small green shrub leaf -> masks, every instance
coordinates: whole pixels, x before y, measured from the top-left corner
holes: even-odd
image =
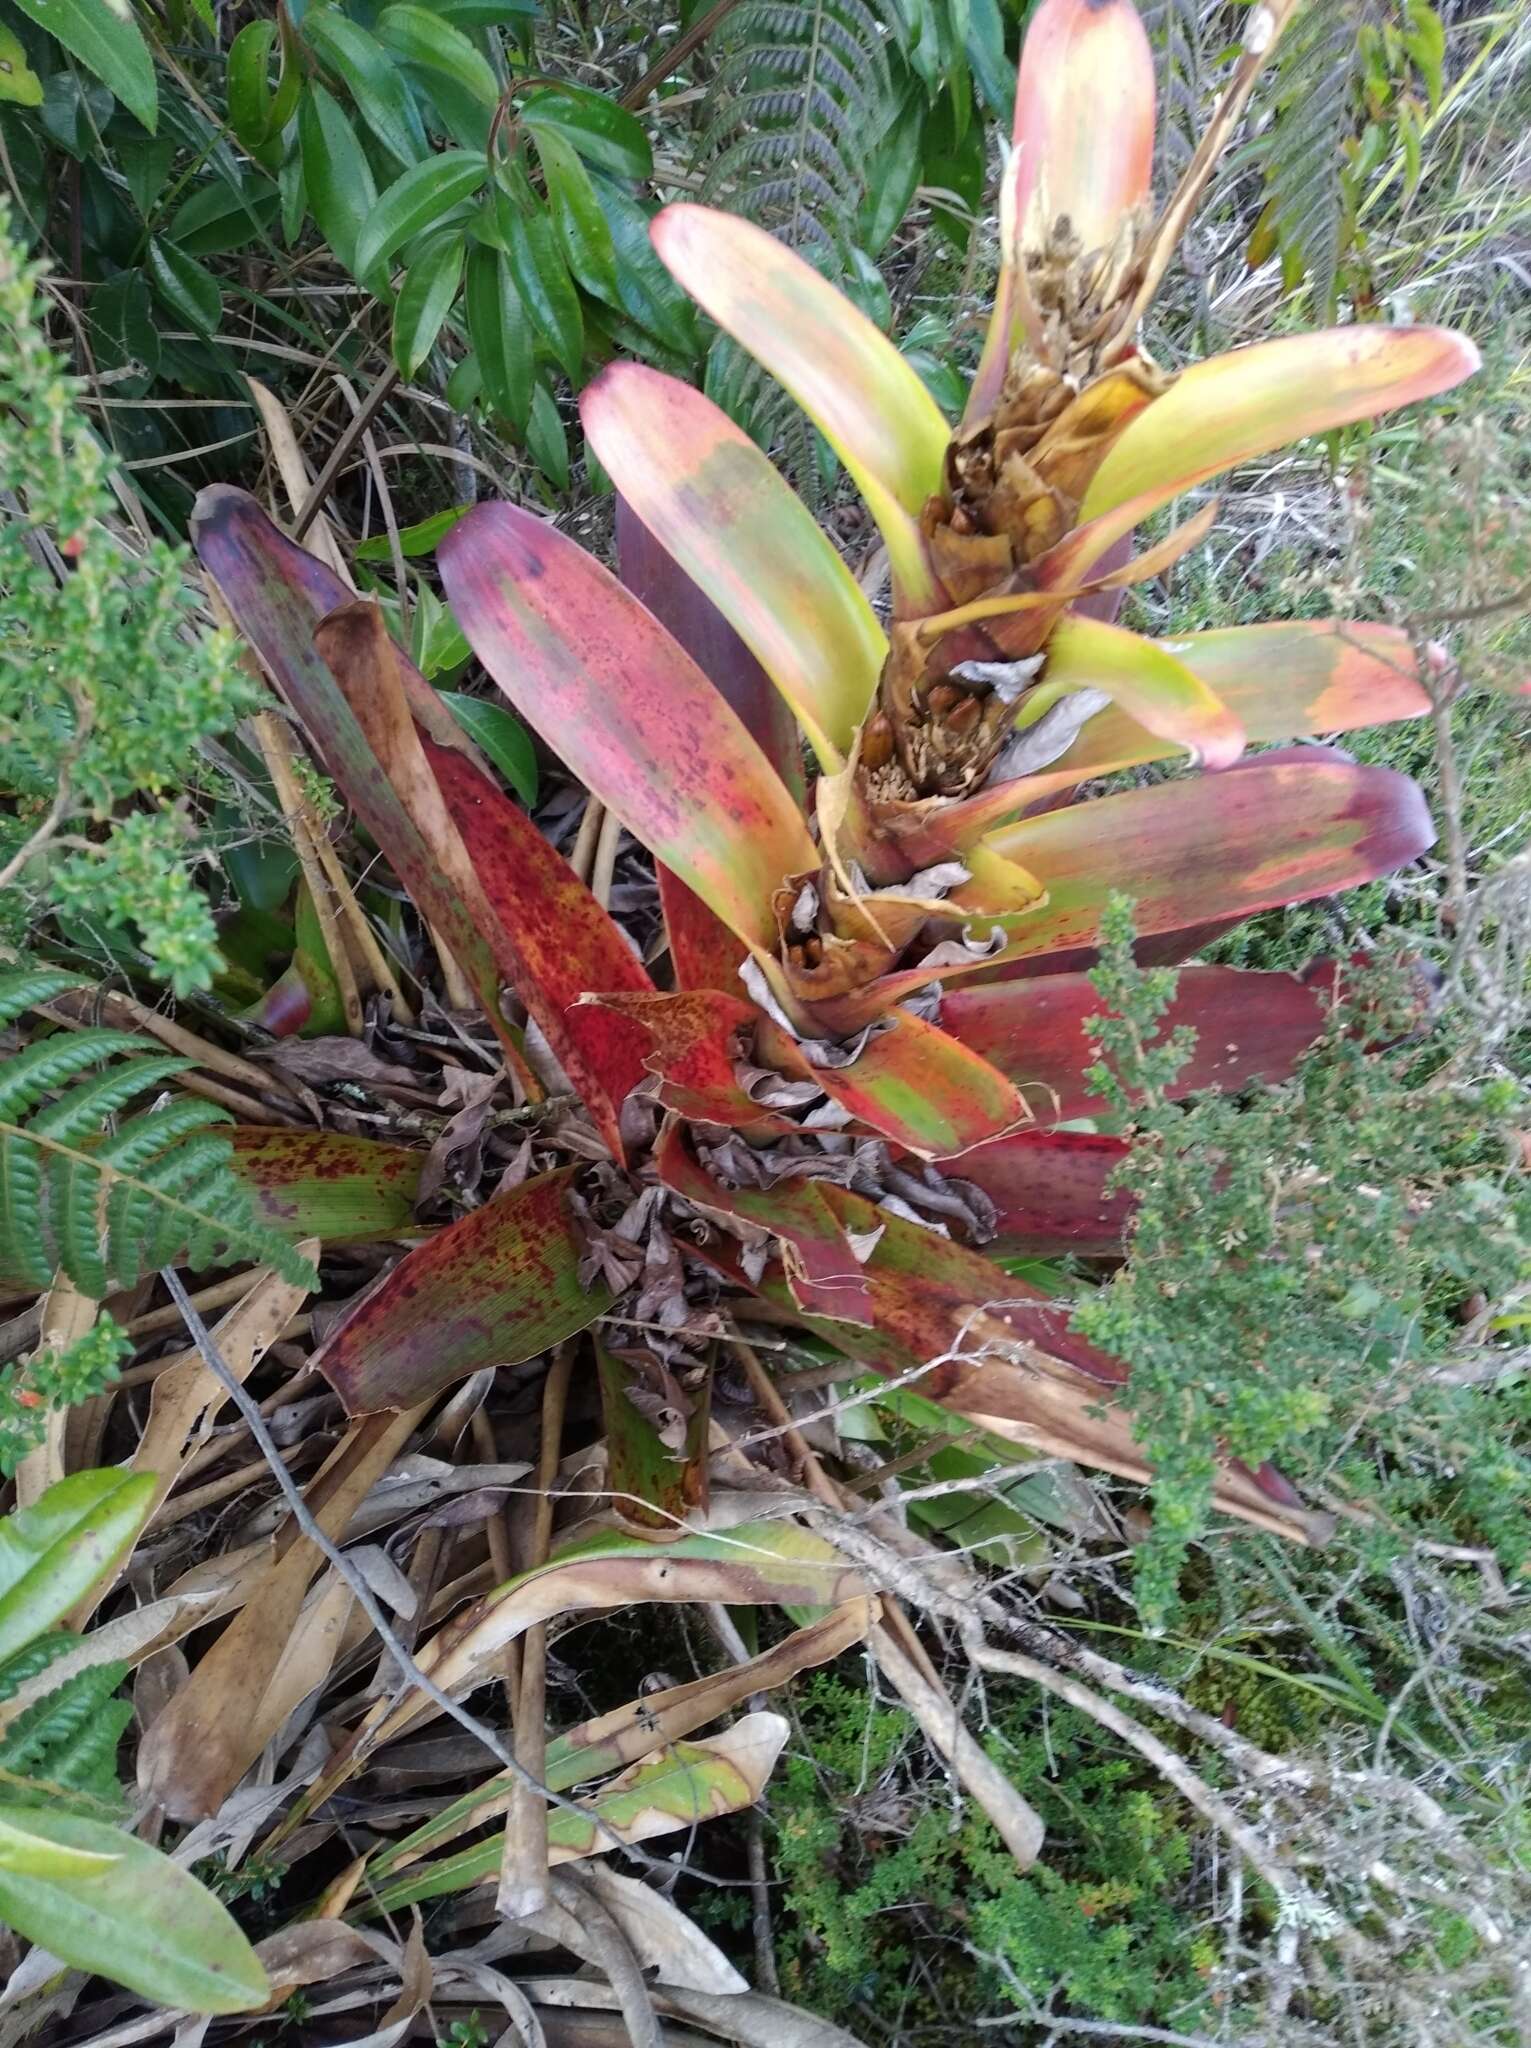
[[[56,1624],[126,1552],[142,1526],[154,1496],[155,1480],[152,1474],[129,1474],[114,1470],[90,1470],[71,1475],[48,1489],[32,1507],[12,1513],[0,1522],[0,1665]]]
[[[534,745],[524,726],[508,709],[482,699],[455,692],[441,692],[442,698],[466,733],[476,742],[485,756],[499,769],[523,803],[529,807],[537,801],[538,771]]]

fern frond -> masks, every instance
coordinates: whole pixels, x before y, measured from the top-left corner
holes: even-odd
[[[1297,15],[1278,48],[1271,123],[1250,154],[1261,165],[1272,204],[1275,233],[1290,272],[1309,276],[1320,315],[1332,317],[1345,226],[1344,143],[1355,127],[1361,29],[1366,12],[1359,0],[1311,0]]]
[[[866,194],[872,156],[896,109],[884,27],[866,0],[747,0],[732,12],[718,40],[723,57],[711,91],[716,111],[701,144],[702,198],[750,219],[838,270],[848,261],[856,212]]]
[[[94,1807],[114,1800],[117,1793],[116,1750],[132,1714],[131,1703],[113,1698],[126,1675],[127,1664],[114,1660],[79,1671],[23,1711],[0,1739],[0,1777],[14,1797],[18,1793],[52,1805],[82,1797]]]
[[[223,1110],[186,1097],[147,1108],[103,1136],[107,1121],[190,1065],[127,1032],[92,1030],[40,1039],[0,1065],[0,1270],[41,1289],[60,1267],[81,1291],[97,1299],[163,1264],[186,1259],[199,1266],[248,1260],[272,1264],[298,1282],[311,1277],[306,1263],[256,1216],[250,1196],[234,1173],[232,1145],[215,1127],[229,1121]],[[0,1017],[14,1015],[72,983],[30,971],[0,977]]]

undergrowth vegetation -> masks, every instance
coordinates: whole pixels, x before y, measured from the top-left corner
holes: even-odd
[[[1505,2048],[1531,2038],[1531,1535],[1531,1100],[1530,30],[1520,10],[1414,0],[1143,6],[1112,0],[749,0],[648,4],[0,0],[0,1506],[0,2038],[17,2042],[434,2040],[506,2048],[924,2048],[1158,2041],[1194,2048]]]

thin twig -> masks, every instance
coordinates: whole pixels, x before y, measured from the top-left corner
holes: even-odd
[[[663,2039],[643,1975],[627,1938],[608,1909],[584,1878],[569,1871],[560,1871],[552,1876],[551,1891],[558,1904],[576,1920],[618,2000],[632,2048],[664,2048]]]
[[[396,365],[390,364],[342,432],[296,516],[292,530],[292,537],[301,542],[321,510],[338,474],[351,450],[363,435],[401,378]]]

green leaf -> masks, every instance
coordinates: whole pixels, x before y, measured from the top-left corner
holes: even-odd
[[[204,1886],[167,1857],[119,1828],[71,1814],[21,1806],[0,1807],[0,1919],[71,1966],[106,1976],[166,2008],[205,2013],[237,2012],[263,2004],[269,1994],[264,1970],[231,1915]]]
[[[170,225],[171,238],[184,250],[198,256],[235,251],[266,233],[278,207],[278,196],[263,179],[247,186],[221,177],[197,191],[178,210]]]
[[[584,87],[563,84],[550,88],[537,88],[534,97],[528,97],[522,110],[526,125],[536,134],[549,129],[559,134],[585,160],[620,177],[642,180],[652,176],[652,154],[647,136],[635,116],[614,101]]]
[[[578,381],[583,360],[584,338],[579,302],[553,223],[528,190],[524,200],[497,195],[495,214],[507,261],[523,302],[537,330],[571,380]]]
[[[430,157],[406,170],[381,196],[357,230],[354,273],[362,279],[374,278],[397,250],[437,222],[481,187],[489,173],[486,159],[468,151],[450,150]]]
[[[441,18],[462,28],[493,27],[514,20],[530,23],[539,12],[539,0],[436,0],[435,11]]]
[[[19,10],[48,33],[110,88],[116,96],[151,134],[156,129],[158,111],[157,88],[151,52],[128,6],[115,7],[106,0],[14,0]]]
[[[393,356],[404,378],[412,378],[431,351],[455,299],[463,271],[465,239],[462,230],[453,228],[434,238],[417,252],[407,271],[395,307],[393,330]]]
[[[471,507],[464,505],[451,507],[399,530],[398,539],[401,552],[406,559],[415,559],[432,553],[442,538]],[[384,534],[362,541],[353,550],[353,559],[362,562],[386,562],[393,558],[389,538]]]
[[[222,312],[222,296],[216,280],[202,265],[175,245],[151,237],[147,252],[148,266],[161,297],[188,325],[205,334],[212,335],[218,330]]]
[[[28,64],[24,48],[12,31],[0,27],[0,102],[30,107],[40,106],[43,99],[43,82]]]
[[[32,1507],[14,1512],[0,1522],[0,1665],[55,1625],[129,1549],[153,1503],[156,1482],[153,1474],[129,1474],[114,1470],[91,1470],[75,1474],[51,1486]]]
[[[334,6],[310,9],[304,20],[303,35],[327,66],[343,79],[361,117],[386,150],[403,166],[412,165],[424,157],[429,143],[415,102],[393,56],[371,35]]]
[[[126,136],[117,145],[117,161],[125,182],[142,219],[147,221],[168,180],[176,149],[174,137],[135,135]]]
[[[499,252],[483,247],[472,247],[467,256],[465,307],[470,337],[481,368],[485,400],[520,432],[525,430],[531,403],[533,376],[533,351],[529,325],[506,260]]]
[[[585,290],[609,305],[619,308],[617,259],[612,235],[589,174],[577,154],[560,133],[548,128],[532,135],[546,181],[553,222],[571,272]]]
[[[350,274],[357,276],[356,247],[361,228],[374,211],[377,195],[372,173],[353,126],[338,102],[322,87],[314,85],[304,97],[299,114],[299,135],[309,206],[327,242]]]
[[[442,691],[441,696],[464,731],[476,742],[485,756],[499,769],[523,803],[530,807],[537,801],[538,767],[533,743],[523,724],[506,708],[465,694]]]
[[[540,377],[534,386],[526,436],[528,449],[540,468],[559,492],[569,489],[570,471],[568,440],[556,402]]]
[[[89,295],[87,310],[97,369],[117,372],[114,388],[125,397],[140,397],[146,392],[159,366],[161,348],[159,327],[154,318],[151,297],[143,275],[126,270],[98,285]]]
[[[649,234],[649,215],[634,200],[605,179],[593,182],[617,257],[617,294],[614,303],[652,337],[685,357],[697,353],[700,341],[693,308],[657,255]]]
[[[468,37],[432,10],[420,5],[400,4],[387,7],[377,19],[377,35],[401,59],[451,82],[485,109],[492,110],[499,103],[500,89],[492,67]]]
[[[276,21],[265,19],[249,22],[235,37],[228,51],[225,85],[229,122],[239,143],[252,152],[270,138],[273,97],[269,82],[269,60],[278,35]]]

